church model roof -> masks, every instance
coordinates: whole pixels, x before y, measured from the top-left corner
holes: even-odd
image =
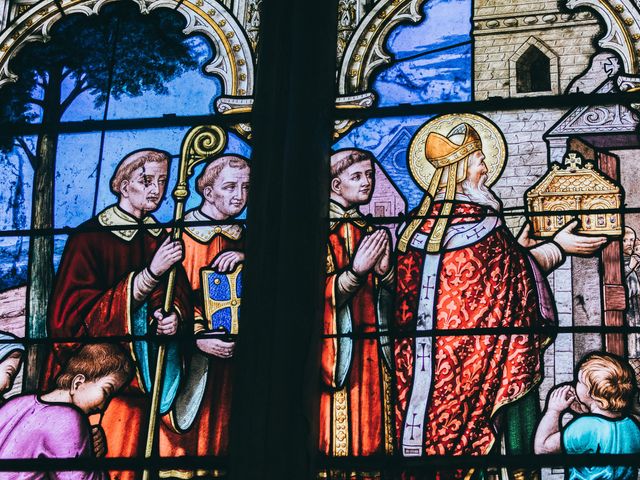
[[[543,179],[533,186],[526,197],[532,199],[536,196],[573,195],[603,194],[607,193],[614,194],[619,194],[621,189],[608,179],[601,173],[595,169],[592,163],[582,164],[582,158],[575,153],[570,153],[565,160],[565,167],[556,163],[552,166],[551,170]]]
[[[540,237],[552,236],[577,216],[580,220],[580,226],[577,233],[592,234],[621,235],[622,223],[621,215],[617,212],[622,202],[622,188],[597,170],[592,163],[583,164],[583,159],[574,151],[565,156],[565,165],[553,164],[549,172],[526,193],[527,206],[532,218],[534,235]]]

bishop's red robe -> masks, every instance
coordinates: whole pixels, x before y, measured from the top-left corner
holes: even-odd
[[[380,339],[375,336],[379,332],[378,303],[382,280],[371,272],[343,307],[337,305],[337,283],[339,275],[349,267],[359,242],[370,230],[355,208],[345,212],[337,204],[331,203],[332,217],[342,216],[344,221],[335,221],[331,227],[328,242],[324,314],[324,335],[338,335],[346,332],[340,325],[347,308],[350,321],[350,330],[356,334],[375,334],[371,337],[352,339],[331,337],[323,339],[321,350],[321,367],[322,387],[320,401],[320,419],[319,446],[320,452],[328,456],[361,456],[391,453],[393,443],[390,370],[384,363]],[[350,349],[352,354],[343,359],[345,349]]]
[[[167,235],[161,228],[136,230],[136,221],[115,205],[81,225],[76,233],[71,234],[65,246],[49,306],[48,333],[52,339],[132,335],[133,310],[133,277],[149,265],[155,252]],[[133,457],[143,455],[149,413],[150,397],[146,391],[132,343],[122,343],[136,361],[136,374],[132,382],[111,400],[101,422],[107,441],[109,457]],[[43,379],[43,390],[55,388],[55,378],[74,350],[82,345],[78,343],[54,343],[49,356]],[[188,280],[180,265],[176,275],[174,307],[183,322],[190,324],[192,308]],[[162,281],[146,300],[148,315],[163,306],[165,289]],[[135,479],[133,472],[111,472],[112,479]],[[131,225],[132,229],[107,231],[104,228],[113,225]],[[150,216],[143,222],[149,226],[156,222]]]
[[[541,333],[440,336],[434,338],[431,389],[429,393],[425,418],[406,418],[416,365],[416,322],[425,252],[410,246],[397,260],[396,329],[395,355],[397,389],[396,426],[400,443],[404,429],[415,427],[424,422],[423,455],[479,455],[488,453],[497,437],[492,419],[500,408],[521,398],[538,384],[542,375],[542,355],[551,338]],[[517,242],[507,228],[499,225],[479,241],[457,249],[443,252],[439,263],[435,301],[435,329],[441,331],[452,329],[527,327],[547,327],[555,324],[555,316],[548,313],[549,293],[528,253]],[[479,222],[487,218],[487,208],[471,203],[459,203],[454,206],[451,225]],[[428,235],[436,222],[432,218],[424,221],[419,231]],[[430,214],[436,216],[443,204],[437,201]]]
[[[163,429],[160,434],[160,456],[199,456],[210,455],[223,456],[228,454],[229,423],[232,393],[233,371],[233,358],[220,358],[211,356],[209,360],[206,387],[199,410],[193,424],[186,433],[178,433]],[[209,323],[205,319],[200,270],[209,267],[215,258],[224,251],[243,251],[243,228],[239,225],[195,226],[186,228],[183,237],[185,248],[185,255],[183,265],[188,277],[193,294],[194,304],[194,335],[210,331]],[[207,217],[196,210],[185,215],[185,221],[206,221]],[[162,476],[174,476],[178,478],[188,478],[194,474],[189,471],[162,472]],[[198,475],[211,474],[215,476],[217,472],[198,471]]]

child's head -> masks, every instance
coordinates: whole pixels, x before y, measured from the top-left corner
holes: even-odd
[[[17,349],[12,351],[0,360],[0,395],[4,394],[12,389],[15,379],[20,369],[20,366],[22,362],[22,350]]]
[[[633,369],[626,361],[614,355],[602,352],[589,354],[581,361],[578,370],[578,378],[576,393],[580,402],[590,407],[594,405],[603,410],[610,412],[625,412],[631,408],[636,390],[636,382]]]
[[[72,355],[68,362],[56,380],[57,389],[69,391],[73,404],[88,414],[98,413],[104,409],[112,395],[130,381],[133,373],[132,363],[128,355],[118,344],[89,344],[82,347]]]

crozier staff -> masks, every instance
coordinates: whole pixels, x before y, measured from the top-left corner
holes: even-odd
[[[182,243],[170,239],[150,213],[157,210],[164,196],[168,175],[169,155],[164,151],[145,149],[128,154],[118,165],[111,180],[111,189],[119,201],[82,225],[69,237],[60,264],[49,309],[48,332],[51,337],[87,337],[157,334],[172,335],[176,333],[181,322],[191,323],[192,308],[188,281],[180,263],[183,256]],[[125,345],[133,353],[138,374],[109,405],[102,422],[109,445],[108,456],[129,457],[141,455],[144,433],[150,402],[149,394],[154,373],[153,345],[143,340]],[[179,386],[181,363],[176,343],[168,345],[168,361],[163,373],[162,411],[167,411]],[[53,388],[53,380],[78,345],[54,344],[45,373],[43,389]],[[177,268],[174,299],[170,311],[164,312],[165,274],[173,267]],[[133,472],[117,472],[119,479],[135,478]]]

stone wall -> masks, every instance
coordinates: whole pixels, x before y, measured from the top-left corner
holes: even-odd
[[[508,147],[508,158],[502,176],[492,188],[501,199],[505,208],[521,207],[515,215],[507,211],[505,217],[508,226],[516,236],[525,220],[522,208],[525,204],[524,196],[526,191],[548,171],[549,149],[542,136],[567,112],[560,109],[533,109],[529,110],[482,112],[498,126],[503,133]],[[576,346],[581,349],[576,343],[574,335],[567,333],[559,335],[549,346],[544,355],[543,366],[544,375],[539,391],[540,404],[542,408],[550,389],[555,385],[572,380]],[[568,260],[548,276],[555,300],[560,326],[570,326],[574,324],[573,309],[574,293],[581,294],[574,288],[572,261]],[[562,480],[564,476],[562,469],[543,469],[543,480]]]
[[[481,17],[499,16],[504,17],[508,17],[513,15],[536,14],[543,12],[558,12],[558,0],[478,0],[474,2],[474,15]]]
[[[503,172],[499,180],[493,187],[494,192],[501,198],[504,208],[524,207],[524,192],[529,188],[546,173],[548,164],[548,148],[542,137],[561,117],[565,112],[559,109],[547,109],[545,110],[527,110],[488,112],[482,112],[497,125],[504,135],[508,151],[507,161]],[[524,216],[519,214],[515,215],[506,213],[507,225],[516,233],[524,221]]]

